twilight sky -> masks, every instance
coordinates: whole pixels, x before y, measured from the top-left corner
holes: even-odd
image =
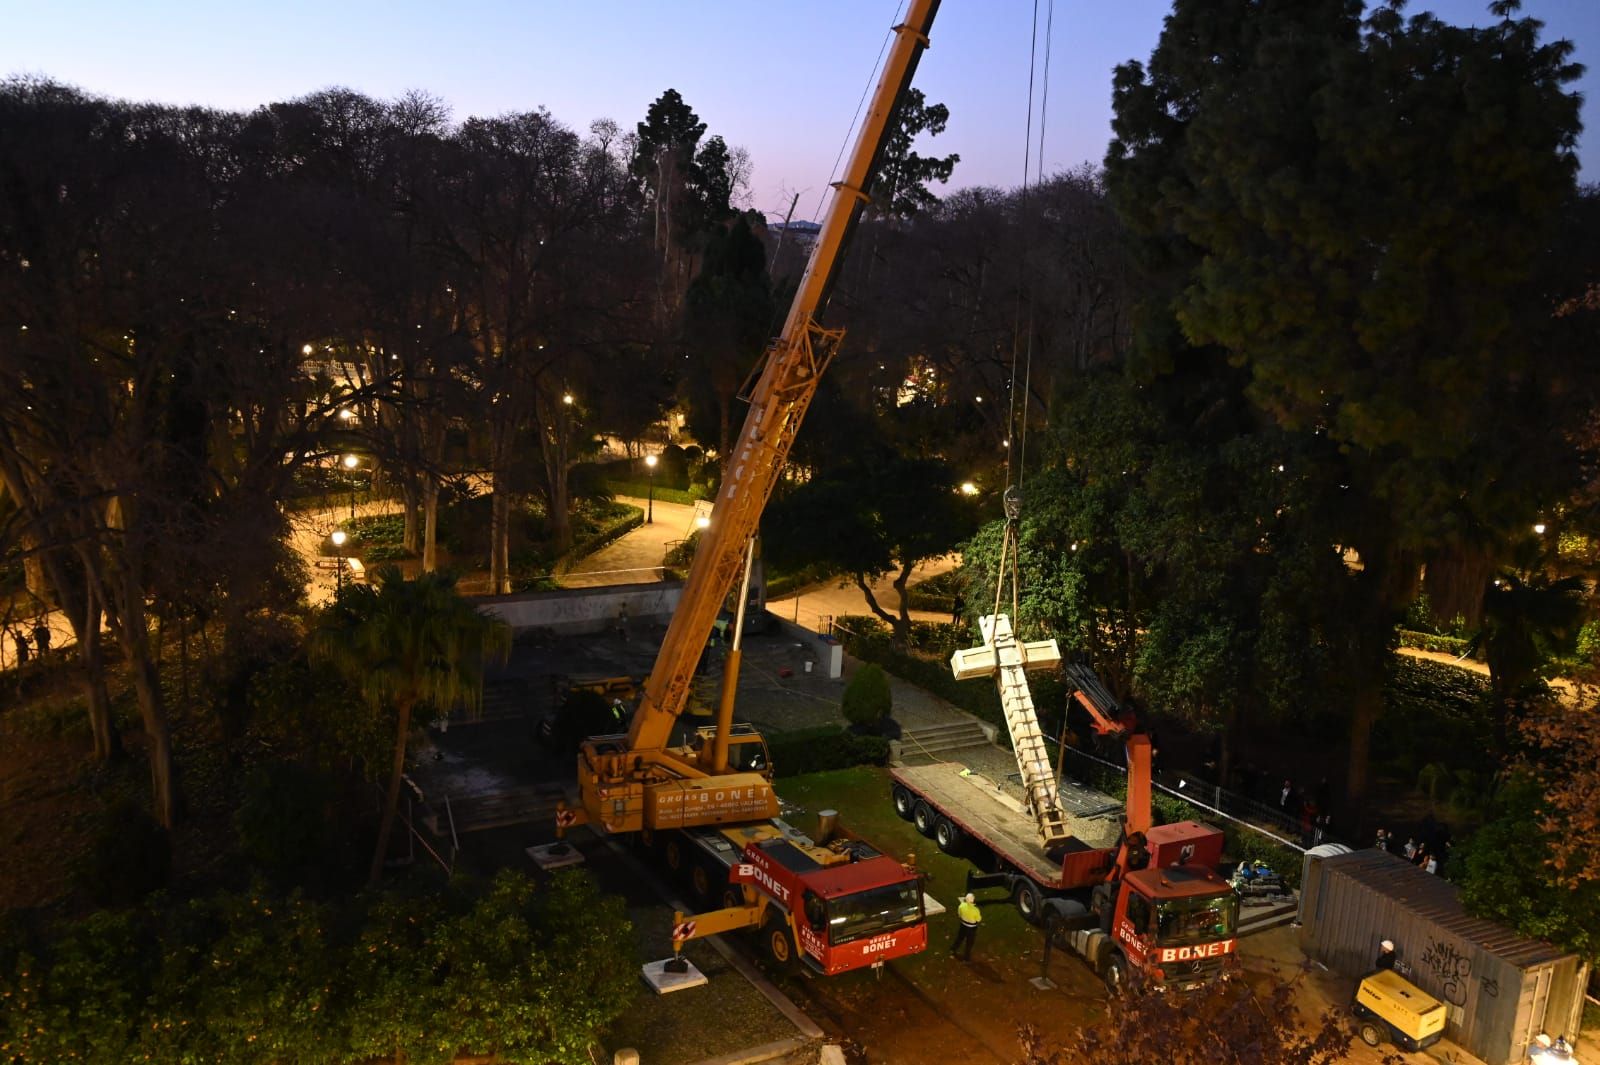
[[[630,130],[662,89],[676,87],[714,133],[749,150],[755,163],[752,205],[782,216],[792,193],[801,193],[797,217],[814,218],[837,154],[900,0],[467,0],[421,3],[410,0],[143,0],[0,0],[0,74],[42,74],[108,96],[245,109],[340,84],[381,98],[418,88],[448,101],[457,118],[544,107],[580,131],[594,118],[611,117]],[[928,148],[962,156],[951,185],[1017,185],[1022,175],[1032,0],[944,0],[915,83],[952,112],[949,130]],[[1171,0],[1060,0],[1055,7],[1044,158],[1047,172],[1101,159],[1109,137],[1110,69],[1127,58],[1147,59]],[[1591,100],[1600,92],[1600,0],[1526,0],[1523,11],[1547,22],[1547,36],[1570,38],[1590,71],[1575,87]],[[1408,11],[1430,10],[1455,23],[1488,22],[1487,0],[1413,0]],[[1600,179],[1600,131],[1581,144],[1585,180]],[[1600,125],[1600,113],[1591,102],[1583,110],[1588,125]]]

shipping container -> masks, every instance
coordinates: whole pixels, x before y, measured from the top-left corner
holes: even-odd
[[[1523,1065],[1529,1044],[1542,1031],[1576,1040],[1588,971],[1579,957],[1464,912],[1455,886],[1395,856],[1373,848],[1344,854],[1327,855],[1307,864],[1308,877],[1302,885],[1300,947],[1306,955],[1353,979],[1372,971],[1383,939],[1396,944],[1396,971],[1448,1006],[1446,1037],[1490,1065]]]

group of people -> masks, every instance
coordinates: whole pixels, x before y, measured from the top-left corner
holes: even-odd
[[[41,659],[48,656],[52,641],[52,633],[47,623],[41,618],[35,624],[31,631],[31,643],[28,631],[21,629],[13,629],[8,633],[14,649],[14,663],[18,669],[25,667],[36,652]]]
[[[1400,856],[1430,874],[1437,874],[1449,851],[1449,836],[1443,826],[1434,824],[1431,817],[1421,833],[1407,837],[1403,845],[1398,842],[1398,837],[1382,827],[1377,829],[1374,847]]]
[[[1331,819],[1331,790],[1328,780],[1324,776],[1313,793],[1308,794],[1303,788],[1297,788],[1290,779],[1285,779],[1278,793],[1277,802],[1278,809],[1286,818],[1298,819],[1303,845],[1309,847],[1323,843],[1329,834]]]

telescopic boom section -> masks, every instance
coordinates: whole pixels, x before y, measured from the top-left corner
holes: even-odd
[[[739,574],[748,541],[757,531],[760,515],[778,479],[817,385],[843,334],[821,328],[816,320],[824,307],[844,249],[857,222],[899,100],[912,80],[940,0],[912,0],[906,20],[894,28],[895,36],[843,176],[834,191],[815,246],[780,335],[769,346],[763,371],[750,398],[750,409],[725,468],[710,526],[703,530],[690,572],[631,727],[627,747],[634,752],[662,749],[670,742],[672,724],[685,706],[699,659],[724,599]]]

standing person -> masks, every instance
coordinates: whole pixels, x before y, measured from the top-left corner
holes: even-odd
[[[628,639],[628,613],[627,604],[623,603],[619,608],[616,618],[616,630],[622,641],[626,642]]]
[[[954,594],[951,620],[952,624],[960,624],[964,616],[965,604],[964,595],[960,590]]]
[[[977,932],[982,920],[981,912],[975,903],[975,894],[969,893],[963,896],[958,907],[958,915],[960,926],[950,949],[951,956],[961,955],[961,960],[970,962],[972,949],[975,943]]]
[[[1380,951],[1375,962],[1375,969],[1381,971],[1394,969],[1396,958],[1394,941],[1386,939],[1380,942]]]
[[[1429,854],[1423,867],[1426,873],[1431,874],[1437,874],[1438,866],[1438,860],[1437,855]]]
[[[13,630],[11,635],[14,642],[15,650],[16,668],[19,673],[26,667],[30,657],[30,645],[27,637],[19,630]]]
[[[1293,788],[1292,783],[1289,779],[1285,779],[1282,785],[1278,802],[1278,805],[1281,811],[1287,814],[1292,813],[1291,806],[1293,798]]]
[[[1414,837],[1408,837],[1403,849],[1403,855],[1408,861],[1414,859],[1417,847]]]
[[[43,661],[48,655],[52,639],[52,633],[45,619],[40,617],[33,630],[33,638],[37,648],[38,656]]]
[[[1390,837],[1387,828],[1379,827],[1376,832],[1375,841],[1373,846],[1377,849],[1384,851],[1389,851],[1390,847]]]

